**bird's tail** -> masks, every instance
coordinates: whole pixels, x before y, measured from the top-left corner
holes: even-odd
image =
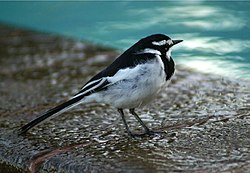
[[[23,126],[19,129],[19,133],[20,135],[25,133],[30,129],[46,119],[52,116],[55,116],[60,114],[77,105],[81,103],[81,101],[84,96],[85,95],[79,95],[81,96],[74,97],[71,99],[53,108],[42,114],[42,115]]]

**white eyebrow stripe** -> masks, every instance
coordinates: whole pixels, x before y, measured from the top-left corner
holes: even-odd
[[[140,51],[135,53],[135,54],[139,54],[150,53],[151,54],[162,55],[160,51],[153,49],[147,48],[145,49]]]
[[[173,44],[173,42],[170,38],[169,40],[165,41],[167,40],[163,40],[156,42],[158,41],[153,41],[152,44],[154,45],[161,46],[166,44],[171,45]]]
[[[173,43],[174,42],[170,39],[165,42],[169,45],[172,45]]]
[[[151,43],[154,45],[161,46],[166,44],[167,43],[166,40],[163,40],[158,42],[154,41]]]

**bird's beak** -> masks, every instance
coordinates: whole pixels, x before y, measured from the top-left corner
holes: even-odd
[[[173,46],[183,41],[184,40],[171,40],[173,41],[173,45],[171,46]]]

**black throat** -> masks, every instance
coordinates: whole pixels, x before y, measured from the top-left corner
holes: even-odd
[[[166,74],[166,81],[170,79],[173,75],[175,70],[175,64],[171,56],[170,55],[169,60],[166,56],[168,55],[166,55],[166,51],[162,52],[160,53],[162,53],[161,58],[161,59],[163,62],[164,66],[164,70]]]

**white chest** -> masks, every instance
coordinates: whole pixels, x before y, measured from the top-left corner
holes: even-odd
[[[159,56],[150,63],[148,63],[135,66],[137,67],[125,69],[119,72],[114,76],[108,79],[114,84],[110,86],[108,90],[102,93],[102,97],[105,103],[111,104],[118,108],[133,108],[141,106],[146,104],[152,100],[157,94],[164,85],[166,76],[164,70],[164,66]]]

